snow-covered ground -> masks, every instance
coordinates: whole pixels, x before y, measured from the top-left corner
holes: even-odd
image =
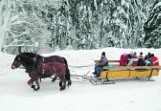
[[[149,82],[133,80],[125,80],[119,81],[114,84],[108,85],[93,85],[87,81],[84,81],[73,79],[73,83],[72,86],[63,91],[59,91],[58,82],[52,83],[50,79],[43,79],[41,83],[41,89],[38,91],[34,91],[26,84],[30,77],[26,74],[24,69],[20,69],[12,70],[10,67],[13,60],[15,56],[1,53],[0,54],[0,111],[161,111],[161,75],[151,78],[155,80],[154,82]],[[100,58],[102,51],[105,51],[108,59],[119,59],[119,57],[122,53],[126,52],[128,53],[136,51],[139,54],[141,50],[144,54],[144,55],[150,52],[154,53],[159,59],[161,64],[161,49],[126,49],[108,48],[103,49],[95,50],[86,50],[74,51],[70,50],[66,51],[58,51],[48,54],[41,54],[45,56],[54,55],[59,55],[63,56],[68,60],[68,64],[71,66],[93,65],[93,66],[84,68],[74,68],[70,67],[72,74],[84,74],[90,70],[90,73],[93,72],[94,62],[93,61]]]

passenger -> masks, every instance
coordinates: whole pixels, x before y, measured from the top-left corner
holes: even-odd
[[[137,66],[138,58],[137,57],[137,53],[135,51],[134,54],[133,54],[131,59],[130,60],[128,64],[128,66]]]
[[[151,53],[149,51],[148,53],[145,57],[145,60],[149,59],[150,57],[151,59]]]
[[[137,66],[145,66],[146,64],[143,57],[143,53],[141,51],[139,57],[139,58],[137,62]]]
[[[145,56],[145,66],[153,66],[153,62],[154,62],[152,58],[151,57],[151,53],[147,53],[149,54]]]
[[[103,68],[103,66],[108,66],[108,60],[107,60],[105,52],[102,52],[101,58],[98,63],[95,64],[95,72],[93,74],[97,75],[95,76],[98,77],[100,76],[100,73]]]
[[[143,58],[143,52],[140,52],[139,58]]]
[[[128,60],[128,55],[125,53],[121,55],[120,58],[120,66],[127,66]]]
[[[135,51],[132,57],[133,58],[137,58],[137,53]]]
[[[132,58],[133,52],[132,52],[128,54],[128,64]]]
[[[159,61],[157,57],[156,56],[155,57],[153,53],[151,56],[151,57],[154,62],[153,63],[154,66],[159,66]]]

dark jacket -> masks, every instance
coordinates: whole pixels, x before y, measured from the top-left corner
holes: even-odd
[[[143,58],[139,58],[137,64],[137,66],[145,66],[146,63],[145,62]]]
[[[153,66],[153,62],[155,62],[150,58],[146,60],[145,61],[145,65],[148,66]]]

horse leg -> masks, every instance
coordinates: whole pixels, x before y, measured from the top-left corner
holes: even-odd
[[[34,89],[35,87],[35,85],[33,85],[34,80],[32,79],[31,79],[28,81],[28,85],[32,88]]]
[[[61,78],[62,84],[62,85],[60,89],[60,91],[64,90],[66,87],[66,79],[64,77],[62,80]]]
[[[57,78],[56,74],[53,78],[52,76],[52,82],[56,82],[55,81]]]
[[[60,80],[59,85],[61,88],[62,86],[62,80]]]
[[[34,81],[35,80],[31,79],[28,81],[28,85],[36,91],[40,89],[39,83],[38,80],[35,81],[37,86],[37,89],[33,83]]]
[[[38,78],[36,81],[37,88],[33,89],[36,91],[40,89],[40,84]]]

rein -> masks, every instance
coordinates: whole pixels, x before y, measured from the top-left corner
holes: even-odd
[[[77,68],[89,67],[94,65],[92,64],[90,65],[78,66],[67,65],[70,67]]]

